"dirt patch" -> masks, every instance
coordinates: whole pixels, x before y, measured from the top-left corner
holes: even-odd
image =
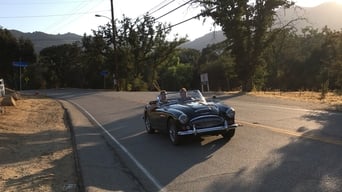
[[[4,106],[4,114],[0,114],[0,191],[8,192],[25,191],[51,192],[72,191],[76,191],[77,176],[76,172],[70,131],[65,122],[65,112],[60,103],[54,100],[40,96],[22,96],[22,98],[16,101],[16,106]]]

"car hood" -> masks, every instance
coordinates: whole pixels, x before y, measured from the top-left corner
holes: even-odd
[[[211,104],[199,102],[189,102],[191,103],[181,104],[176,104],[172,106],[172,108],[177,110],[181,111],[190,117],[198,116],[203,115],[218,115],[219,113],[219,109],[215,104]]]

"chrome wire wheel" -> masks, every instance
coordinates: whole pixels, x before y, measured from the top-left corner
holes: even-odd
[[[145,124],[145,128],[148,134],[149,132],[150,134],[155,132],[156,131],[152,128],[150,120],[148,116],[149,115],[145,115],[144,120]]]
[[[177,145],[178,145],[180,141],[180,137],[181,136],[177,135],[177,129],[176,124],[174,120],[170,119],[168,124],[168,128],[169,138],[172,144]]]

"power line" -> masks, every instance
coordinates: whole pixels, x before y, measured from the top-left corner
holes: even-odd
[[[157,20],[175,11],[184,6],[188,4],[192,1],[194,0],[190,0],[185,3],[179,6],[164,14],[154,19]]]
[[[147,12],[150,14],[150,15],[162,9],[170,4],[176,0],[173,0],[164,5],[152,12],[151,11],[155,8],[153,8]],[[157,7],[162,4],[162,3],[168,1],[166,0],[164,1],[157,6],[155,7]]]
[[[78,19],[91,15],[93,16],[95,12],[97,14],[100,12],[106,12],[111,10],[95,11],[97,12],[92,11],[94,10],[101,4],[107,0],[97,0],[95,5],[94,6],[93,0],[84,0],[82,1],[77,1],[80,3],[75,7],[73,7],[69,13],[74,13],[74,14],[79,12],[83,13],[87,13],[85,14],[79,14]],[[69,16],[71,17],[64,18],[62,17],[57,20],[56,21],[51,23],[47,28],[53,31],[58,31],[59,29],[70,25],[76,21],[75,17]]]
[[[197,14],[197,15],[190,18],[184,20],[175,24],[169,26],[165,28],[164,29],[164,30],[172,28],[176,26],[184,23],[189,21],[193,19],[199,18],[199,17],[204,15],[204,13],[201,13]],[[212,8],[208,11],[211,11],[215,9],[216,7]]]
[[[200,17],[202,14],[202,13],[199,14],[190,18],[184,20],[175,24],[169,26],[163,29],[166,30],[164,29],[169,29],[181,24],[182,24],[196,18]]]

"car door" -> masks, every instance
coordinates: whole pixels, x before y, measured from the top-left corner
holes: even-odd
[[[168,116],[168,115],[167,111],[169,106],[161,104],[157,104],[159,105],[154,109],[151,112],[151,117],[150,119],[152,123],[152,127],[155,129],[161,130],[165,130],[166,128],[166,124]]]

